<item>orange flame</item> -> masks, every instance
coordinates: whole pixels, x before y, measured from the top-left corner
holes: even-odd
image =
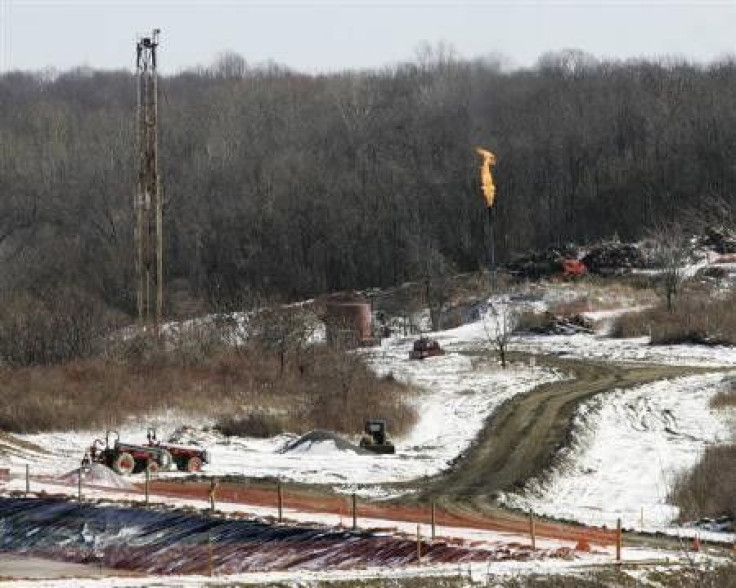
[[[491,166],[496,165],[496,156],[491,152],[481,148],[476,148],[476,151],[483,159],[479,167],[481,188],[486,204],[487,208],[491,208],[494,202],[496,190],[492,175]]]

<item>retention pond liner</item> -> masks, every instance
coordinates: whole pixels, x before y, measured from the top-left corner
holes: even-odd
[[[0,498],[0,551],[79,563],[96,563],[107,567],[155,574],[230,573],[300,569],[310,570],[343,569],[371,566],[393,567],[416,564],[420,551],[424,563],[453,563],[571,556],[570,549],[531,552],[524,545],[512,544],[497,548],[475,548],[425,541],[418,546],[416,540],[386,534],[321,527],[317,525],[285,525],[256,520],[228,519],[181,511],[93,505],[51,498]]]

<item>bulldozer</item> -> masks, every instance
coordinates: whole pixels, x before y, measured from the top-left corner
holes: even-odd
[[[386,419],[368,419],[365,423],[364,433],[360,441],[360,447],[377,454],[395,454],[395,446],[388,438],[386,431]]]

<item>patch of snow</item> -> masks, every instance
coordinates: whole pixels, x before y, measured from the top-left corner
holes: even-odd
[[[81,472],[83,486],[90,485],[109,488],[132,490],[134,486],[124,478],[104,465],[94,463],[87,467],[77,468],[59,477],[59,480],[67,484],[78,485],[80,473]]]
[[[612,362],[655,363],[653,364],[710,367],[736,367],[736,353],[732,347],[692,345],[649,345],[649,337],[621,339],[608,338],[598,335],[576,334],[574,335],[523,335],[513,340],[511,350],[573,358]]]
[[[530,482],[522,494],[506,494],[505,501],[511,506],[534,510],[542,514],[602,526],[614,527],[619,516],[627,528],[642,529],[650,531],[670,530],[679,510],[667,500],[674,478],[697,463],[704,449],[710,444],[728,442],[734,430],[718,412],[710,408],[709,401],[733,375],[720,373],[691,376],[658,382],[631,389],[615,391],[598,396],[580,406],[575,416],[573,445],[562,453],[548,477]]]

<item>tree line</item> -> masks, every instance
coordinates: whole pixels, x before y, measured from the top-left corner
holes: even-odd
[[[384,287],[438,272],[475,270],[488,264],[488,225],[477,182],[477,144],[496,152],[497,203],[494,208],[496,252],[501,261],[526,250],[574,241],[580,243],[612,236],[635,240],[656,224],[696,217],[729,224],[736,191],[736,61],[728,59],[702,66],[680,61],[598,61],[576,50],[543,55],[534,68],[506,71],[494,60],[463,60],[442,49],[425,52],[414,61],[377,70],[307,75],[274,65],[253,67],[237,54],[225,54],[211,65],[160,78],[160,156],[164,195],[165,276],[168,314],[243,308],[257,295],[291,300],[347,288]],[[13,72],[0,77],[0,292],[45,301],[72,289],[126,315],[134,312],[132,204],[135,175],[135,78],[131,72],[78,69],[57,74]]]

